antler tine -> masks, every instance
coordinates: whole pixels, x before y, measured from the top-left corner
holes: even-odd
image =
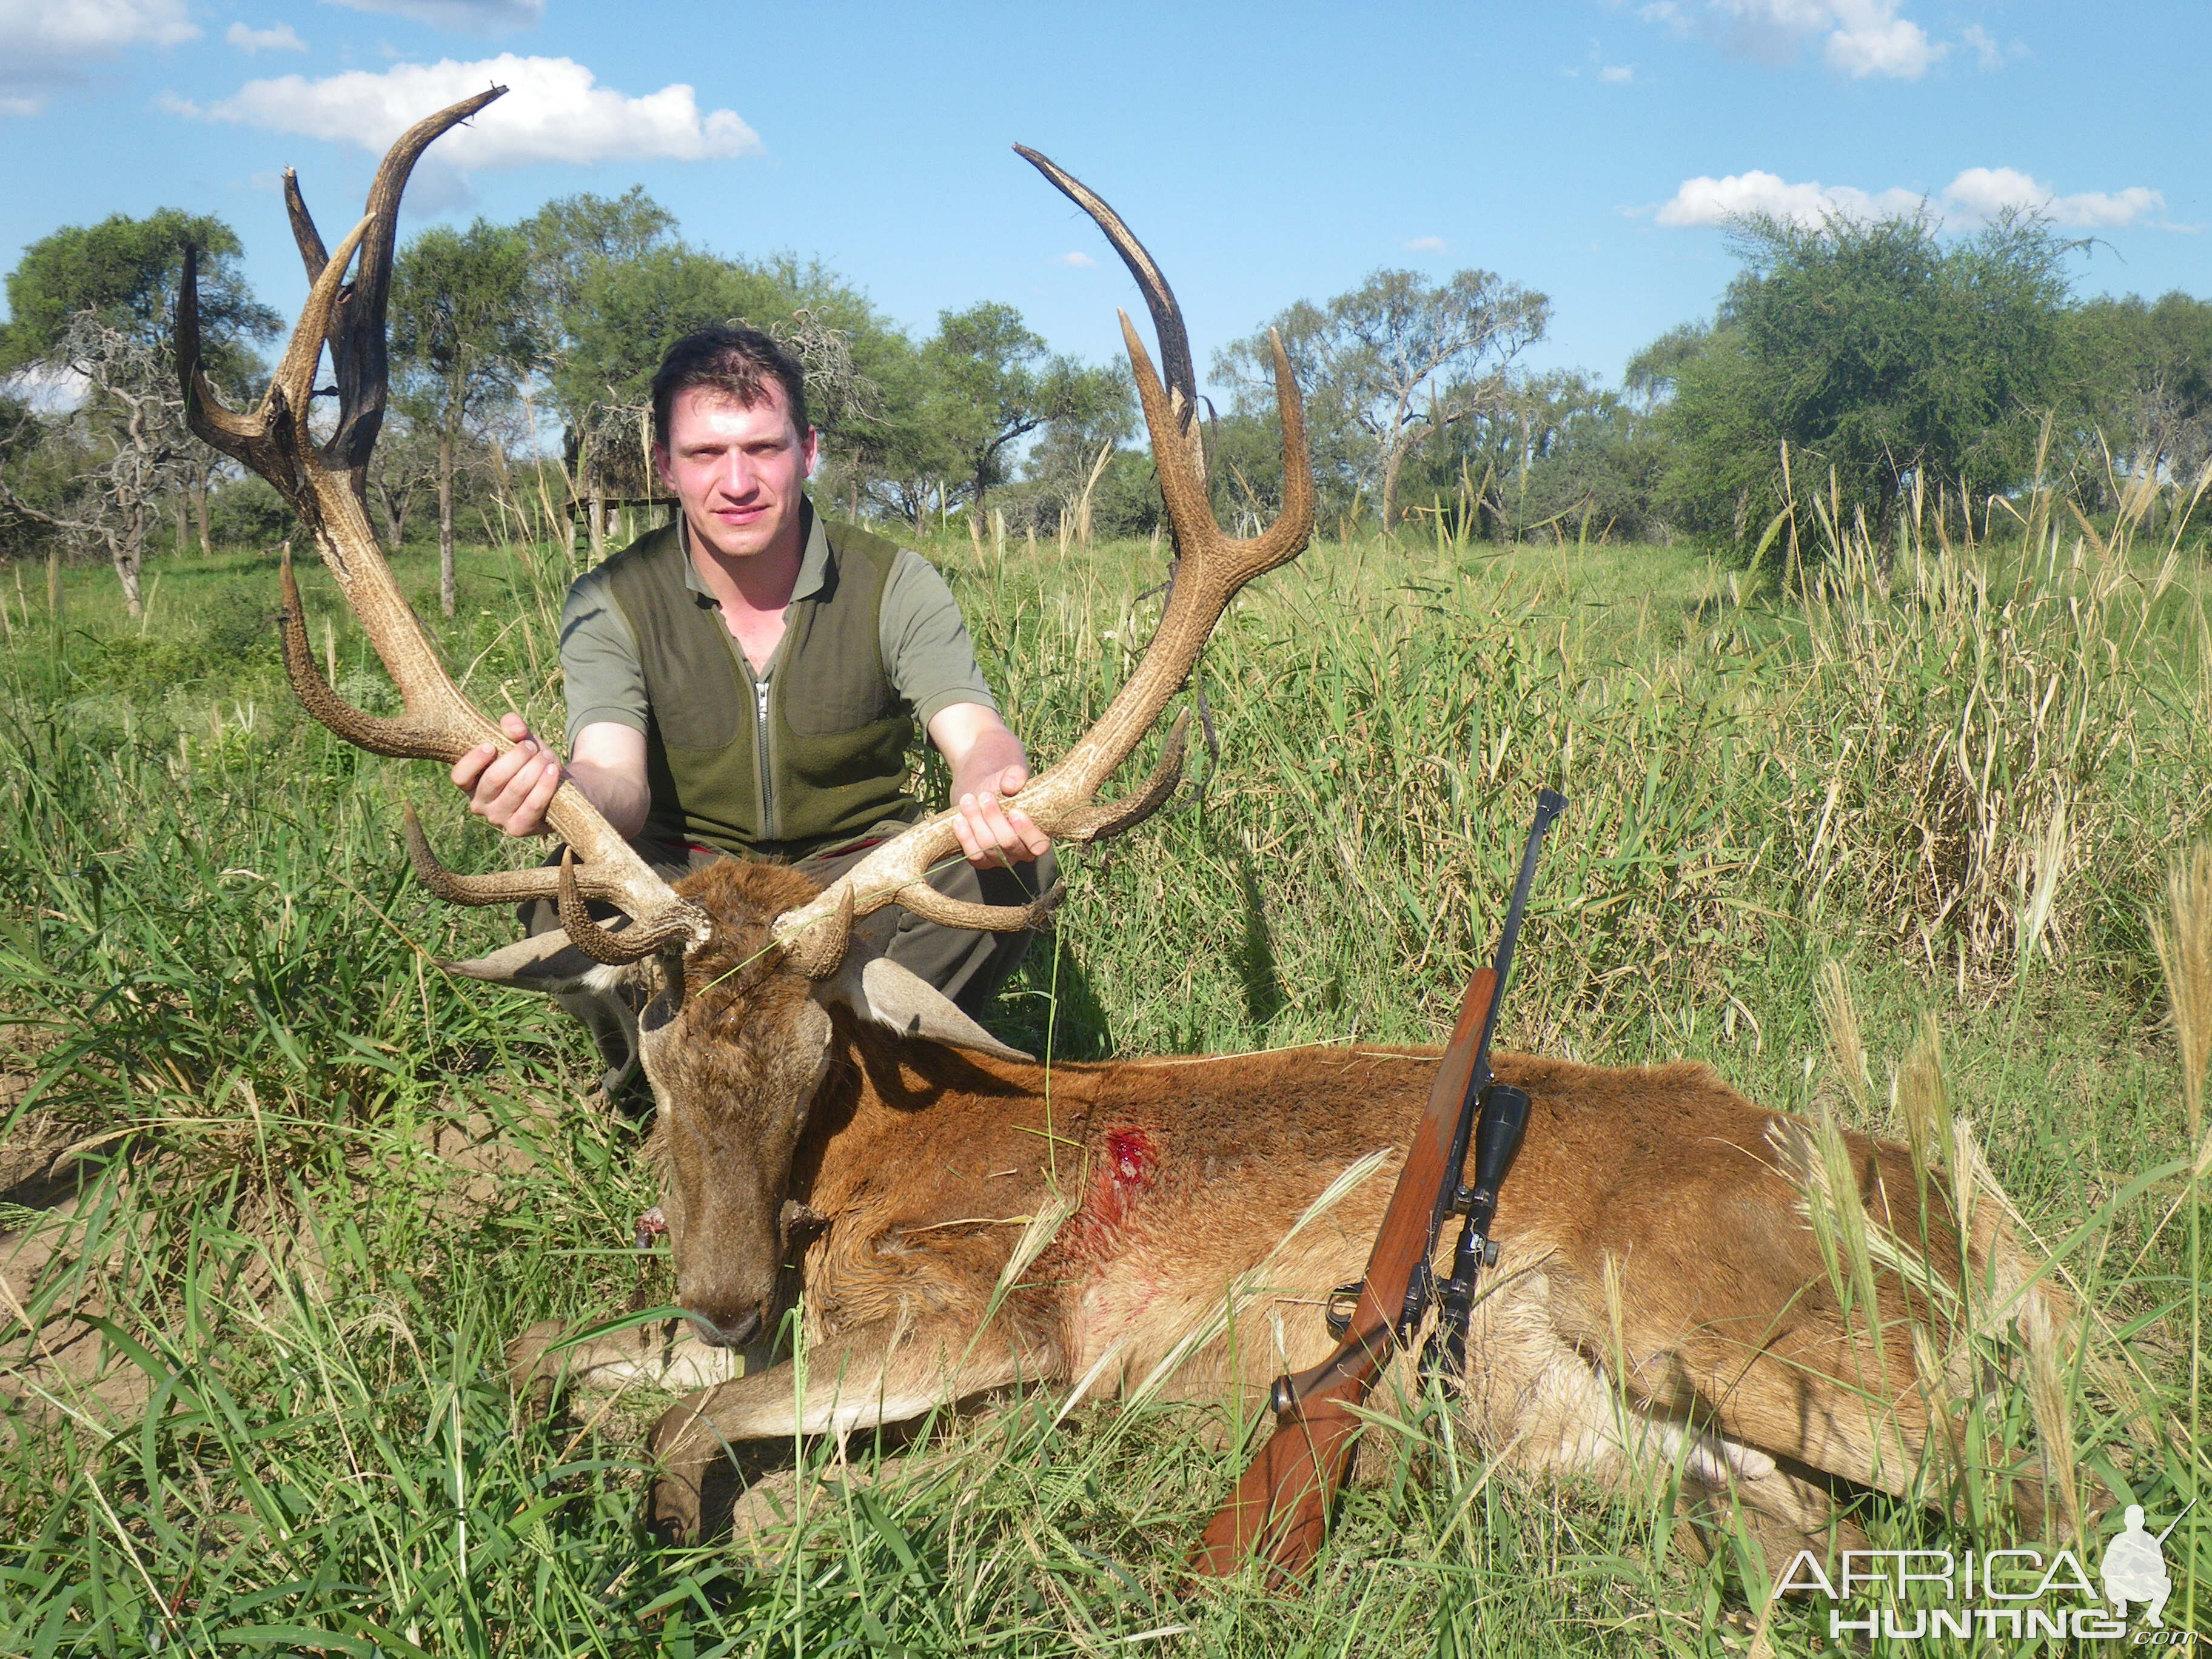
[[[1093,220],[1114,246],[1144,295],[1159,338],[1162,374],[1171,394],[1181,396],[1178,433],[1188,435],[1194,416],[1197,395],[1194,367],[1180,307],[1158,264],[1115,210],[1094,192],[1036,150],[1017,143],[1012,149]]]
[[[1283,434],[1285,477],[1283,510],[1261,535],[1241,541],[1226,537],[1212,516],[1195,428],[1188,423],[1195,398],[1177,398],[1164,386],[1125,313],[1121,319],[1182,563],[1154,635],[1137,667],[1103,713],[1063,758],[1023,788],[1019,805],[1037,825],[1055,840],[1090,839],[1125,830],[1164,800],[1180,771],[1181,744],[1172,739],[1161,767],[1132,801],[1095,806],[1096,793],[1127,759],[1183,682],[1223,611],[1243,584],[1296,556],[1312,533],[1314,496],[1298,389],[1279,338],[1271,333]],[[923,897],[927,872],[958,849],[951,811],[927,818],[870,854],[814,900],[779,917],[771,931],[787,945],[848,902],[859,915],[895,902],[942,915],[934,896]],[[1100,224],[1137,277],[1162,331],[1162,349],[1171,375],[1192,374],[1179,308],[1149,254],[1101,199],[1036,152],[1017,149]],[[995,919],[971,918],[957,926],[1011,926],[1014,913],[1002,910]]]
[[[313,662],[288,550],[283,571],[286,670],[305,707],[341,736],[376,753],[451,762],[482,744],[503,750],[513,743],[459,691],[392,574],[368,523],[358,483],[380,422],[386,378],[385,303],[399,197],[410,171],[428,143],[504,91],[495,87],[416,124],[388,152],[371,192],[368,213],[327,258],[301,201],[294,214],[295,238],[313,277],[310,295],[258,409],[242,417],[222,408],[200,368],[196,268],[191,258],[179,311],[178,358],[193,430],[270,481],[292,502],[352,612],[401,693],[404,714],[390,720],[367,716],[339,699]],[[624,961],[708,935],[709,921],[648,866],[574,784],[563,781],[545,811],[549,827],[586,861],[583,876],[567,884],[591,938],[577,943],[602,962]],[[410,847],[432,889],[460,902],[501,902],[511,896],[560,896],[539,872],[516,872],[523,879],[459,878],[442,870],[416,830]],[[342,397],[337,436],[319,448],[307,422],[317,372],[326,342],[338,368]],[[599,927],[581,910],[582,896],[614,902],[635,920],[618,934]],[[345,278],[358,253],[362,267],[349,287]]]
[[[339,395],[340,415],[336,430],[322,448],[326,463],[346,471],[357,495],[365,493],[366,472],[384,416],[388,379],[386,314],[396,244],[398,209],[413,167],[431,143],[505,94],[506,87],[495,85],[414,124],[388,150],[372,183],[364,210],[368,227],[353,280],[342,290],[326,329],[333,375]],[[304,260],[310,264],[321,242],[295,181],[288,184],[287,204]]]
[[[1185,448],[1160,440],[1176,435],[1175,409],[1126,313],[1121,315],[1121,327],[1148,428],[1153,435],[1160,489],[1184,557],[1183,576],[1198,564],[1209,581],[1227,586],[1221,602],[1245,582],[1295,556],[1310,538],[1316,507],[1304,425],[1302,399],[1279,334],[1271,327],[1267,335],[1274,365],[1285,463],[1283,507],[1275,521],[1256,537],[1239,541],[1226,537],[1215,520],[1203,472],[1191,462]],[[1174,608],[1173,595],[1155,641],[1166,633]],[[1215,617],[1208,617],[1204,626],[1209,632]]]
[[[185,246],[174,331],[173,350],[190,425],[211,447],[244,461],[243,447],[261,433],[264,422],[251,415],[240,415],[228,408],[204,372],[197,276],[198,246],[189,243]]]
[[[558,899],[561,871],[554,866],[462,876],[444,866],[428,839],[412,803],[402,803],[403,836],[415,874],[438,898],[463,906],[478,908]],[[577,884],[583,898],[619,902],[624,894],[595,866],[586,866],[577,873]]]
[[[307,279],[312,287],[319,279],[329,256],[301,191],[295,169],[288,167],[283,170],[283,191],[288,218],[303,261]]]

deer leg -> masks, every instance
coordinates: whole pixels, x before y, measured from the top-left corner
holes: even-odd
[[[979,1333],[963,1318],[927,1317],[905,1325],[886,1319],[812,1343],[792,1362],[696,1392],[665,1413],[653,1431],[651,1449],[661,1469],[650,1498],[653,1524],[684,1537],[696,1537],[703,1522],[719,1522],[743,1472],[739,1451],[747,1443],[817,1434],[844,1435],[907,1421],[931,1410],[1025,1381],[1044,1380],[1047,1368],[1000,1333],[996,1324]]]
[[[635,1327],[582,1342],[565,1343],[570,1328],[562,1321],[541,1321],[509,1343],[506,1351],[510,1380],[516,1394],[548,1407],[570,1389],[601,1394],[641,1384],[670,1393],[701,1389],[769,1364],[771,1344],[764,1341],[744,1351],[711,1346],[701,1340],[690,1320],[669,1320]]]

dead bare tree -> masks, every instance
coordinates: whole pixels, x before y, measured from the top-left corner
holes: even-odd
[[[118,576],[129,617],[142,616],[141,576],[146,539],[191,482],[204,477],[209,453],[190,432],[173,364],[163,351],[85,311],[72,319],[54,360],[83,379],[84,394],[68,419],[80,427],[97,461],[79,474],[67,500],[45,507],[26,501],[0,478],[0,496],[11,508],[82,548],[104,550]]]

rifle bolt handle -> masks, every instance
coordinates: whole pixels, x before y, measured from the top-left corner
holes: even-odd
[[[1288,1375],[1282,1375],[1274,1379],[1270,1387],[1269,1395],[1269,1408],[1279,1416],[1291,1412],[1296,1403],[1291,1389],[1291,1379]]]

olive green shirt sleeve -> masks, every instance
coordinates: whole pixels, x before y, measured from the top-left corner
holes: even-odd
[[[600,721],[622,725],[643,733],[647,728],[649,706],[640,654],[628,622],[615,601],[602,566],[586,574],[572,585],[563,607],[559,648],[568,710],[566,744],[571,750],[582,727]]]
[[[970,638],[954,597],[941,574],[917,553],[902,548],[885,581],[879,611],[879,644],[884,663],[893,684],[924,726],[941,710],[956,703],[972,702],[997,712],[997,703],[976,662]]]

